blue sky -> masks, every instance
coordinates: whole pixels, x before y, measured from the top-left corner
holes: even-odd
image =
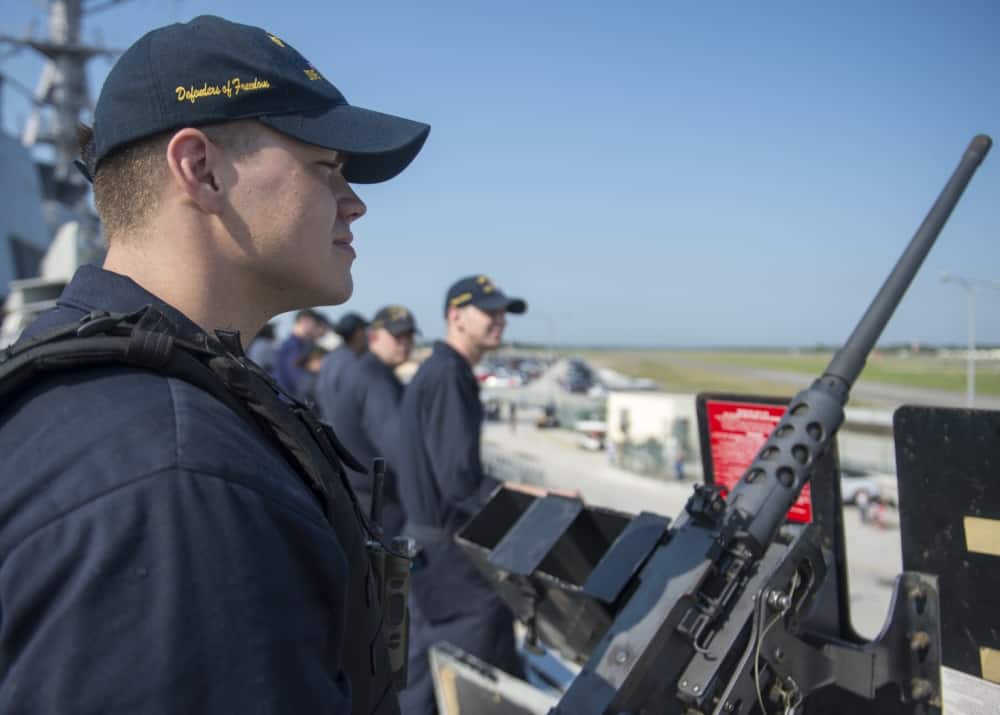
[[[369,314],[388,301],[411,306],[430,337],[442,334],[441,303],[449,283],[466,274],[486,272],[507,292],[528,299],[529,314],[511,319],[508,337],[524,340],[641,345],[807,345],[844,341],[976,133],[988,133],[1000,142],[1000,4],[993,2],[571,2],[359,2],[137,1],[90,18],[84,36],[123,48],[151,27],[209,12],[264,27],[292,43],[355,103],[429,122],[433,128],[424,152],[399,179],[359,190],[370,211],[356,226],[356,292],[347,307]],[[995,149],[979,171],[885,333],[883,341],[965,342],[967,333],[966,295],[938,278],[943,272],[1000,281],[1000,149]],[[983,290],[977,299],[979,340],[1000,344],[1000,290]],[[45,28],[43,11],[31,0],[4,0],[4,29]],[[41,63],[25,53],[2,62],[3,69],[33,86]],[[4,91],[4,127],[13,128],[28,110],[10,89]],[[109,66],[97,60],[89,74],[95,93]]]

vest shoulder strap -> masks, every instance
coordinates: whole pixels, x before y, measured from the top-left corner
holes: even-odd
[[[174,323],[152,305],[131,313],[94,311],[77,322],[59,326],[33,338],[22,340],[0,352],[0,405],[7,405],[34,381],[47,374],[116,366],[143,369],[186,381],[212,395],[235,412],[281,452],[319,498],[329,516],[331,479],[343,486],[365,533],[372,531],[344,474],[343,464],[362,472],[366,471],[335,437],[329,427],[317,420],[307,408],[283,393],[267,373],[247,359],[232,333],[223,333],[216,339],[201,333],[194,340],[181,338]]]

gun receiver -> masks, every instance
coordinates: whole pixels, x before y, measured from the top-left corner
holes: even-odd
[[[726,501],[714,487],[699,487],[632,580],[632,588],[584,666],[550,715],[591,715],[683,713],[746,713],[769,699],[791,711],[814,689],[833,682],[863,697],[873,698],[875,688],[905,672],[903,699],[933,711],[941,705],[935,691],[935,658],[906,659],[910,646],[905,633],[920,632],[934,644],[934,626],[923,607],[908,611],[906,624],[888,629],[878,643],[866,647],[837,643],[813,647],[794,637],[798,614],[805,613],[823,581],[826,565],[812,525],[776,542],[786,514],[810,478],[812,467],[830,447],[844,419],[844,406],[867,357],[990,146],[989,136],[975,136],[958,166],[850,338],[817,381],[790,401],[790,407]],[[896,587],[935,603],[934,583],[914,574],[904,574]],[[901,612],[904,599],[896,593]]]

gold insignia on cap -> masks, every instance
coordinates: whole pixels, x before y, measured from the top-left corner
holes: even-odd
[[[303,70],[306,76],[312,81],[321,80],[323,76],[315,69],[310,67]]]
[[[482,291],[487,294],[492,293],[495,289],[495,285],[491,279],[484,275],[481,275],[476,278],[477,283],[482,287]]]
[[[462,304],[472,299],[472,292],[466,292],[454,297],[450,301],[450,306],[457,306]]]
[[[278,46],[285,49],[285,45],[282,40],[273,34],[268,33],[268,38]]]
[[[408,318],[409,314],[407,309],[401,306],[389,306],[388,311],[390,320],[395,321],[404,320]]]
[[[194,103],[202,99],[215,96],[223,96],[229,100],[243,93],[268,90],[272,87],[268,80],[255,77],[251,80],[242,79],[238,76],[230,78],[221,84],[210,84],[203,82],[201,88],[191,85],[187,87],[177,86],[174,91],[177,102],[185,102]]]

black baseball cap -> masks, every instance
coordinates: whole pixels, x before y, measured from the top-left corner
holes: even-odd
[[[94,113],[94,143],[85,154],[84,172],[92,177],[102,159],[115,150],[146,137],[173,129],[252,118],[299,141],[350,154],[343,174],[351,183],[378,183],[395,177],[412,161],[423,145],[431,128],[426,124],[350,105],[338,89],[284,39],[261,29],[205,14],[185,23],[177,23],[148,32],[120,56],[104,83]]]
[[[399,336],[408,333],[419,333],[414,316],[407,308],[399,305],[390,305],[382,308],[376,313],[370,325],[371,329],[384,329],[394,336]]]
[[[493,310],[504,309],[508,312],[516,314],[523,314],[527,309],[527,303],[521,298],[508,298],[486,275],[478,275],[464,278],[459,280],[450,287],[446,295],[445,310],[446,316],[449,307],[460,307],[464,305],[474,305],[484,310]]]
[[[301,319],[306,318],[311,319],[322,324],[330,325],[329,319],[321,313],[316,310],[309,308],[300,310],[295,314],[294,319],[295,323]]]
[[[351,312],[342,316],[333,329],[335,333],[341,336],[342,338],[347,339],[357,331],[368,327],[370,323],[357,313]]]

